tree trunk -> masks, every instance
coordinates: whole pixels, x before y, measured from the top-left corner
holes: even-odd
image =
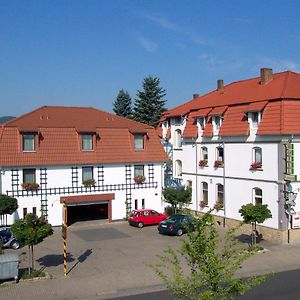
[[[28,273],[30,276],[31,272],[30,268],[31,264],[31,258],[30,245],[28,245]]]
[[[255,244],[255,233],[254,229],[255,227],[253,222],[251,223],[252,227],[251,240],[251,246],[253,247]]]
[[[33,249],[33,245],[31,245],[31,252],[32,266],[32,270],[34,270],[34,260]]]

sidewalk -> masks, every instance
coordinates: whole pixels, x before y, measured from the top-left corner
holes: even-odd
[[[90,243],[92,254],[81,265],[79,260],[86,247],[77,235],[72,236],[73,241],[69,247],[77,246],[72,251],[73,261],[68,264],[68,268],[75,267],[66,279],[64,278],[61,264],[49,265],[48,270],[55,277],[52,279],[44,279],[33,281],[21,282],[17,284],[0,285],[0,300],[52,300],[85,299],[89,300],[100,299],[107,299],[115,297],[154,291],[158,291],[164,289],[161,282],[147,265],[155,260],[155,254],[161,253],[161,249],[168,245],[176,246],[179,241],[176,237],[168,237],[157,235],[152,228],[144,228],[143,231],[125,227],[125,226],[103,227],[103,229],[118,229],[119,234],[128,235],[135,233],[133,238],[128,237],[111,240],[102,240],[96,243]],[[237,274],[247,276],[272,272],[278,272],[296,269],[300,268],[300,244],[294,245],[280,245],[265,241],[260,243],[268,250],[262,253],[257,253],[247,261]],[[51,247],[56,248],[55,244],[57,237],[49,237],[49,239],[44,249],[38,249],[39,253],[54,253]],[[136,249],[131,246],[132,240],[142,243],[141,249]],[[144,248],[144,253],[140,250]]]

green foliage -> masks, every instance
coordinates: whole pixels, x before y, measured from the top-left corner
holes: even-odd
[[[53,230],[51,225],[47,223],[44,217],[38,217],[34,214],[27,214],[24,219],[19,219],[12,225],[11,230],[15,237],[24,245],[36,245],[43,241],[46,237],[53,234]]]
[[[248,203],[248,204],[242,206],[239,212],[243,218],[244,223],[253,225],[252,226],[251,239],[251,244],[252,246],[256,244],[256,238],[257,234],[256,225],[258,223],[262,223],[266,220],[273,217],[272,216],[271,212],[268,208],[268,205],[264,204],[265,205],[258,203],[260,204],[253,205],[252,203]]]
[[[186,187],[182,186],[178,188],[173,187],[169,187],[163,190],[163,195],[165,199],[166,202],[172,205],[172,207],[176,209],[179,203],[180,204],[186,204],[190,203],[192,194],[192,190],[190,187]]]
[[[137,91],[137,97],[135,101],[134,112],[134,118],[136,121],[144,123],[155,127],[157,125],[162,114],[166,110],[165,107],[166,100],[162,99],[166,96],[166,91],[160,87],[160,80],[156,77],[149,76],[144,78],[143,83],[143,91]]]
[[[158,256],[160,262],[151,266],[155,273],[159,276],[166,286],[176,297],[176,299],[196,299],[200,300],[213,299],[217,300],[222,299],[236,299],[239,295],[243,294],[249,289],[263,282],[267,276],[262,276],[243,278],[237,278],[235,274],[245,260],[247,260],[253,253],[244,250],[243,246],[234,236],[236,228],[227,232],[225,237],[220,238],[214,223],[210,212],[199,219],[195,219],[194,223],[196,230],[188,233],[187,239],[182,239],[182,245],[180,250],[175,250],[169,247],[164,251],[164,255]],[[186,271],[186,266],[188,266],[188,271]]]
[[[51,225],[47,223],[46,219],[43,217],[38,217],[34,214],[27,214],[24,219],[19,219],[12,225],[11,230],[14,235],[19,241],[22,244],[28,246],[29,253],[28,258],[29,256],[28,267],[28,273],[30,274],[34,267],[33,250],[33,246],[38,244],[42,242],[45,238],[53,234],[53,230]]]
[[[262,223],[267,219],[272,218],[272,216],[271,212],[267,207],[269,206],[265,204],[259,204],[253,205],[252,203],[248,203],[248,204],[242,206],[240,210],[239,211],[242,217],[243,217],[244,223],[248,224],[255,223]]]
[[[83,181],[82,184],[86,187],[90,187],[95,185],[95,183],[96,183],[94,179],[87,179]]]
[[[132,118],[133,113],[132,112],[132,100],[128,92],[129,91],[124,91],[123,89],[121,90],[120,90],[114,103],[113,104],[113,111],[118,115],[127,118]]]
[[[17,210],[18,206],[17,199],[6,195],[0,195],[0,215],[9,214],[11,215],[13,213]]]

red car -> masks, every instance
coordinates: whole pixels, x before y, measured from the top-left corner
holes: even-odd
[[[129,217],[128,216],[128,221],[130,225],[136,226],[140,228],[144,227],[146,225],[154,225],[160,223],[160,222],[168,217],[168,215],[163,213],[159,213],[156,211],[152,209],[139,209],[137,210],[133,210]]]

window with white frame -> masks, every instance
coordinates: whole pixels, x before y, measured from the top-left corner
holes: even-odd
[[[82,182],[84,182],[88,180],[93,180],[93,167],[89,166],[87,167],[82,167]]]
[[[202,198],[203,204],[204,202],[207,206],[208,202],[208,183],[206,182],[202,182]]]
[[[173,124],[176,125],[181,125],[181,117],[176,117],[178,118],[173,118]]]
[[[134,137],[134,142],[135,150],[143,150],[144,148],[144,135],[142,134],[135,134]]]
[[[181,160],[176,160],[175,163],[175,176],[180,177],[182,176],[182,164]]]
[[[223,147],[220,146],[216,148],[216,160],[222,162],[224,162],[224,151]]]
[[[262,149],[259,147],[256,147],[252,148],[252,160],[251,169],[260,169],[262,166]]]
[[[222,184],[218,184],[216,185],[217,195],[217,203],[219,203],[222,207],[224,204],[224,188]]]
[[[89,151],[93,150],[93,135],[91,134],[82,134],[81,136],[82,138],[81,149],[85,151]]]
[[[202,146],[204,147],[201,147],[201,160],[206,161],[207,163],[208,159],[208,148],[206,146]]]
[[[255,205],[258,204],[262,204],[262,190],[259,188],[254,188],[253,191],[253,201]]]
[[[206,122],[205,117],[199,117],[198,120],[199,128],[202,132],[204,130],[205,124]]]
[[[219,131],[222,123],[222,116],[214,116],[213,119],[214,131]]]
[[[144,165],[134,165],[134,178],[138,176],[144,176]]]
[[[35,151],[35,134],[33,133],[23,133],[22,136],[22,145],[23,151]]]
[[[257,111],[253,111],[252,113],[251,111],[251,118],[252,124],[252,128],[257,128],[260,121],[261,115],[261,113]]]
[[[181,148],[182,146],[182,133],[180,129],[176,129],[178,130],[175,130],[175,148]]]
[[[28,184],[32,183],[36,183],[36,169],[23,169],[23,183],[25,184],[30,183]]]

